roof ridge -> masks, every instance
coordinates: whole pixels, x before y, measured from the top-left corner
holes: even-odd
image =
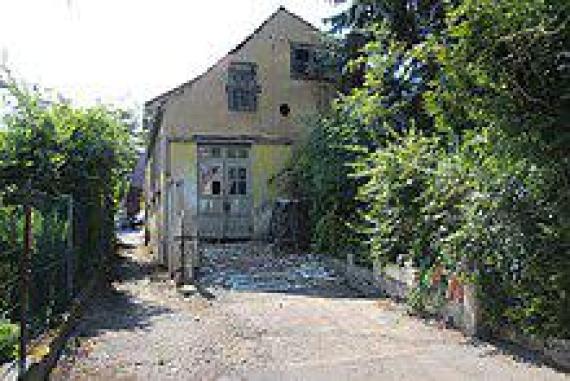
[[[315,31],[320,31],[319,29],[301,17],[290,11],[284,6],[280,5],[276,11],[275,11],[269,16],[257,27],[253,31],[253,32],[246,36],[243,41],[238,44],[221,58],[219,59],[205,71],[192,79],[154,97],[144,103],[145,106],[152,104],[152,103],[172,94],[191,84],[202,77],[215,67],[221,61],[229,55],[233,54],[243,47],[248,42],[275,17],[281,12],[285,12],[286,13],[307,25]]]

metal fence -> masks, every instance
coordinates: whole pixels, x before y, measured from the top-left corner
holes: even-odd
[[[61,324],[69,310],[74,299],[102,268],[105,256],[105,250],[109,250],[113,224],[107,225],[105,207],[102,202],[76,202],[70,197],[64,196],[55,198],[45,198],[33,201],[32,205],[4,206],[0,203],[0,324],[14,324],[19,327],[18,372],[20,376],[27,370],[26,358],[30,347]]]

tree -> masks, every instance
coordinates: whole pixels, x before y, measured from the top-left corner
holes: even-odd
[[[5,119],[6,129],[0,136],[0,190],[5,201],[12,200],[17,201],[29,196],[29,184],[38,195],[43,194],[47,195],[70,194],[77,198],[83,198],[87,194],[107,195],[118,201],[124,191],[127,175],[134,164],[136,143],[132,126],[125,122],[125,112],[121,110],[114,110],[101,106],[85,109],[73,107],[69,102],[59,99],[55,100],[49,99],[37,89],[29,90],[6,75],[12,108]]]
[[[342,26],[367,27],[366,43],[354,66],[362,70],[362,82],[335,101],[335,113],[313,131],[314,143],[306,146],[305,160],[297,162],[297,173],[310,187],[305,191],[317,204],[312,227],[319,241],[326,241],[326,232],[319,232],[320,223],[331,219],[354,229],[343,236],[360,239],[368,257],[391,261],[402,254],[409,257],[421,270],[419,286],[410,301],[417,309],[436,307],[446,296],[446,276],[474,282],[483,294],[485,321],[491,330],[504,326],[524,332],[547,336],[568,337],[570,301],[570,243],[570,192],[562,191],[569,188],[570,170],[568,111],[570,107],[570,66],[568,62],[570,3],[558,0],[467,0],[455,2],[423,3],[438,8],[435,19],[415,2],[354,1],[348,16],[337,21]],[[344,252],[352,249],[344,242],[330,239],[341,246],[330,251]],[[356,199],[346,201],[339,189],[351,189]],[[357,208],[362,218],[356,223],[349,208]],[[401,25],[411,13],[415,15],[411,25]],[[423,20],[435,21],[433,27],[424,29]],[[325,172],[324,168],[335,168],[336,177]],[[328,186],[316,186],[323,177]],[[347,210],[334,205],[351,205]]]
[[[364,47],[368,43],[376,40],[375,28],[382,24],[389,29],[394,38],[408,47],[424,39],[429,34],[442,28],[445,15],[445,2],[438,0],[421,1],[413,0],[333,0],[337,4],[350,2],[348,8],[327,20],[331,25],[331,32],[335,34],[347,32],[341,43],[343,54],[341,58],[343,64],[347,69],[340,87],[344,93],[349,93],[351,89],[364,86],[365,65],[357,59],[365,55]]]

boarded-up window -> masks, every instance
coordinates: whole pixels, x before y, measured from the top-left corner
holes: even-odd
[[[231,63],[228,69],[228,81],[226,90],[228,94],[228,107],[230,111],[255,112],[257,108],[257,95],[260,91],[260,88],[257,82],[257,64],[246,62],[241,62],[239,63]]]
[[[201,195],[212,196],[216,196],[221,195],[222,188],[221,188],[223,176],[222,167],[220,164],[202,163],[200,166],[200,191]]]

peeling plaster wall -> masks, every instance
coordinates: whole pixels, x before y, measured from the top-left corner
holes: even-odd
[[[279,194],[279,190],[270,184],[270,180],[280,171],[284,168],[290,157],[291,149],[291,145],[265,145],[259,144],[252,147],[252,160],[253,191],[254,209],[261,207],[263,202],[275,200],[276,197],[285,195]]]
[[[254,237],[260,239],[267,235],[269,228],[273,203],[277,197],[285,197],[275,185],[271,183],[271,179],[273,178],[284,168],[291,156],[292,147],[289,145],[260,145],[252,146],[253,205],[254,225]]]
[[[197,215],[197,169],[196,165],[197,151],[197,147],[196,143],[171,142],[170,155],[170,164],[171,168],[170,173],[172,182],[178,184],[176,192],[177,201],[176,206],[184,209],[186,217],[194,220]]]
[[[166,142],[164,137],[159,135],[147,162],[146,173],[147,171],[146,200],[147,222],[150,235],[149,245],[156,259],[162,264],[166,264],[166,260],[164,250],[165,243],[163,234],[165,203],[166,168],[165,155]]]

